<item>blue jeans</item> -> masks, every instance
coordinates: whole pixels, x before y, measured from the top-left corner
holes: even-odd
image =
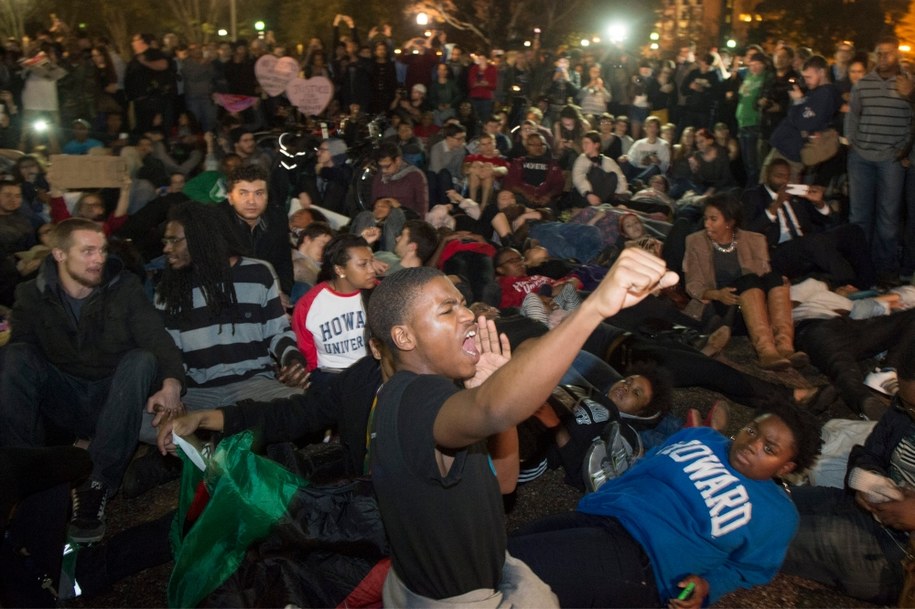
[[[93,464],[92,479],[101,481],[112,494],[118,487],[137,445],[142,413],[156,378],[157,364],[155,357],[148,351],[137,349],[126,352],[110,377],[98,380],[89,380],[67,374],[49,362],[38,347],[23,343],[8,345],[0,385],[0,446],[36,447],[45,445],[44,420],[77,438],[92,438],[88,451]]]
[[[751,187],[759,182],[759,168],[758,145],[760,134],[760,130],[759,126],[748,126],[739,128],[738,137],[741,155],[747,179],[747,186]]]
[[[622,379],[621,374],[597,356],[583,350],[575,358],[570,367],[562,377],[559,384],[564,385],[573,385],[583,387],[592,387],[602,393],[606,394],[614,383]]]
[[[900,562],[904,554],[897,542],[904,547],[907,542],[902,534],[882,527],[873,517],[855,504],[854,498],[842,489],[827,487],[798,487],[792,491],[792,497],[800,515],[799,529],[790,546],[782,568],[783,572],[814,580],[837,588],[850,596],[878,604],[895,604],[901,589],[903,574]]]
[[[569,223],[549,222],[530,223],[530,236],[540,242],[549,252],[552,257],[567,259],[573,258],[583,263],[589,262],[597,256],[604,246],[599,229],[594,226]]]
[[[850,201],[850,222],[861,226],[870,245],[874,264],[881,274],[898,272],[897,248],[899,239],[899,225],[904,182],[905,170],[897,160],[869,161],[861,157],[855,150],[851,149],[848,156],[848,166]]]
[[[305,391],[301,388],[287,386],[270,374],[261,374],[241,381],[210,387],[188,387],[182,398],[182,402],[188,411],[233,406],[244,400],[252,400],[263,402],[300,395]],[[143,410],[139,438],[141,442],[155,445],[157,430],[151,426],[154,415]]]
[[[508,547],[511,555],[525,562],[557,594],[561,607],[663,607],[655,582],[650,560],[642,547],[616,519],[582,513],[577,511],[550,516],[529,524],[508,537]]]

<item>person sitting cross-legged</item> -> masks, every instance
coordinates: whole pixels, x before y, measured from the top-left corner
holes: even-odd
[[[224,217],[217,210],[196,202],[185,202],[171,210],[163,239],[163,249],[168,265],[157,288],[155,304],[163,312],[166,327],[182,354],[188,378],[188,389],[182,399],[185,407],[192,409],[208,408],[232,404],[247,398],[268,399],[301,393],[307,382],[305,359],[299,351],[281,303],[278,285],[272,270],[265,262],[239,255],[240,246],[233,244]],[[140,436],[146,442],[155,443],[155,430],[145,423]],[[150,409],[146,416],[148,422],[154,412]]]
[[[106,500],[116,492],[136,447],[144,405],[164,416],[181,410],[180,397],[185,377],[179,353],[136,277],[117,259],[109,256],[103,226],[87,218],[70,218],[58,224],[53,231],[51,255],[44,260],[37,278],[18,286],[12,317],[12,332],[0,380],[0,447],[37,447],[51,441],[91,440],[88,447],[93,466],[89,478],[76,489],[70,536],[76,542],[87,543],[101,540],[105,532]]]

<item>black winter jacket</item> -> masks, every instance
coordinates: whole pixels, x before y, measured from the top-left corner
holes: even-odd
[[[157,359],[160,379],[173,378],[184,384],[184,369],[180,352],[166,331],[160,315],[146,296],[138,279],[131,273],[123,270],[123,264],[116,258],[109,258],[106,264],[102,285],[89,296],[82,307],[78,324],[74,323],[60,295],[61,290],[56,261],[49,255],[42,265],[37,278],[19,285],[13,309],[11,343],[26,343],[39,347],[49,362],[67,374],[89,380],[98,380],[111,376],[125,353],[138,348],[151,352]]]

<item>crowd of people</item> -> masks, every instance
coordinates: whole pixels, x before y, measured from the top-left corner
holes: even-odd
[[[902,588],[915,493],[912,428],[915,411],[915,160],[912,145],[915,80],[891,35],[864,51],[843,40],[825,54],[779,41],[737,53],[682,44],[671,58],[643,57],[616,47],[546,50],[537,37],[529,48],[469,52],[438,30],[396,45],[390,24],[372,28],[363,39],[351,16],[336,15],[328,38],[293,47],[267,39],[203,45],[137,32],[122,56],[107,39],[69,30],[57,20],[23,49],[11,42],[0,55],[0,130],[7,173],[0,181],[0,479],[12,492],[1,504],[8,603],[39,603],[58,582],[65,517],[68,542],[87,545],[76,574],[103,587],[127,566],[113,565],[119,542],[106,535],[106,502],[116,494],[134,497],[181,472],[174,438],[257,430],[263,443],[338,443],[346,476],[370,476],[390,557],[369,596],[387,606],[703,606],[736,589],[769,582],[780,569],[824,582],[864,601],[894,603]],[[577,509],[505,534],[506,498],[551,467],[585,493]],[[319,115],[305,115],[282,93],[271,97],[260,84],[256,66],[265,57],[293,57],[305,78],[325,77],[335,92]],[[830,382],[820,387],[790,387],[740,370],[717,358],[733,335],[748,335],[759,367],[774,372],[815,366]],[[127,162],[116,188],[79,189],[53,165],[64,155],[120,156]],[[826,444],[821,462],[838,459],[840,474],[822,485],[818,416],[855,433],[854,449]],[[726,397],[705,414],[691,408],[685,420],[671,413],[671,390],[699,386]],[[36,591],[20,582],[22,547],[52,583]],[[757,411],[732,437],[729,402]],[[335,604],[365,583],[340,576]],[[60,524],[36,542],[36,515]],[[808,483],[789,492],[775,481],[789,476]],[[150,549],[137,564],[146,565],[164,553]],[[143,532],[161,550],[167,537]]]

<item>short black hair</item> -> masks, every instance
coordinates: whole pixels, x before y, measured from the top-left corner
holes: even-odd
[[[309,225],[297,232],[296,247],[299,247],[303,242],[305,238],[312,239],[312,240],[323,235],[334,236],[334,232],[330,225],[324,222],[316,221],[312,221]]]
[[[665,414],[671,411],[673,400],[673,377],[670,371],[652,361],[637,361],[626,369],[626,375],[639,375],[645,377],[651,385],[652,391],[652,397],[648,404],[638,414],[639,416],[648,417],[658,414]]]
[[[466,130],[464,126],[459,124],[446,124],[441,130],[444,137],[454,137],[461,133],[466,133]]]
[[[12,175],[2,175],[0,178],[0,188],[7,187],[20,187],[22,182],[21,180],[16,177]]]
[[[786,158],[777,157],[770,161],[766,171],[768,177],[769,172],[775,167],[788,167],[790,170],[790,164]]]
[[[805,61],[803,65],[802,70],[811,69],[824,70],[828,69],[829,65],[826,59],[821,55],[812,55]]]
[[[438,233],[432,225],[422,220],[415,219],[405,221],[403,226],[403,230],[409,230],[409,242],[417,245],[416,253],[422,264],[426,264],[435,252],[439,244]]]
[[[432,280],[439,277],[444,277],[443,273],[436,268],[424,266],[400,270],[386,277],[374,290],[369,299],[367,311],[367,320],[371,334],[385,344],[396,359],[398,351],[391,335],[392,327],[405,323],[410,315],[413,304],[422,288]]]
[[[234,188],[235,184],[243,181],[248,182],[252,182],[260,180],[267,182],[269,177],[267,171],[259,165],[255,164],[249,165],[241,165],[232,170],[226,178],[226,184],[227,192],[231,192]]]
[[[253,134],[253,131],[243,126],[239,126],[234,128],[229,131],[229,137],[230,141],[233,145],[238,143],[242,137],[246,134]]]
[[[502,264],[501,260],[509,254],[513,252],[520,253],[520,250],[514,247],[508,246],[504,246],[506,247],[499,248],[493,256],[493,265],[497,268]]]
[[[782,400],[771,399],[754,413],[754,420],[764,415],[770,414],[779,417],[788,427],[794,437],[795,455],[792,460],[796,465],[795,472],[800,473],[813,465],[820,452],[822,444],[820,424],[812,413],[808,412]]]
[[[385,141],[380,144],[374,155],[374,160],[377,162],[383,159],[388,158],[392,160],[395,160],[401,157],[401,150],[397,144],[389,141]]]
[[[886,44],[892,45],[898,48],[900,42],[898,38],[894,36],[890,35],[886,35],[879,38],[875,46]]]
[[[595,144],[601,144],[601,138],[600,133],[594,130],[590,130],[584,133],[583,138],[591,140]]]
[[[742,225],[743,216],[742,211],[742,204],[740,200],[733,191],[727,191],[725,192],[717,193],[709,197],[705,202],[703,210],[709,207],[713,207],[719,210],[726,221],[733,221],[735,227],[740,228]]]

